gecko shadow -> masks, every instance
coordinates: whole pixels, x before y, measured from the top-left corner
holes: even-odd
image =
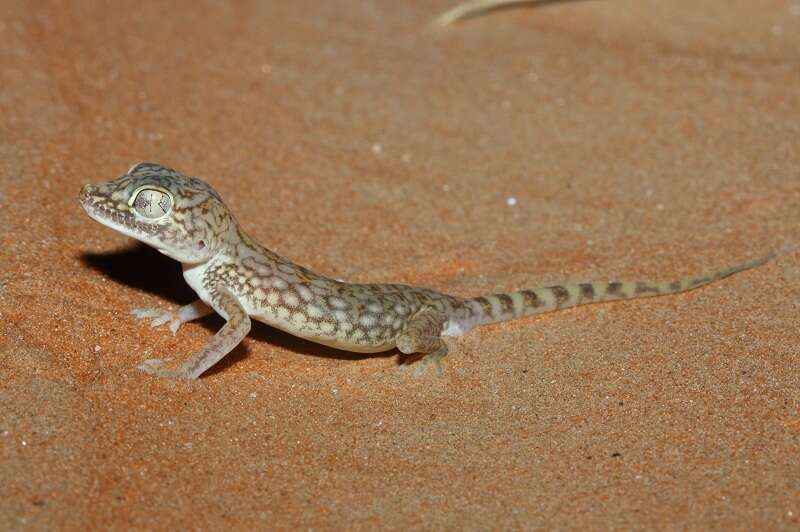
[[[195,294],[183,279],[180,263],[164,255],[141,243],[137,243],[131,246],[118,250],[100,253],[80,253],[79,258],[84,265],[102,274],[112,280],[166,299],[175,304],[183,304],[196,298]]]
[[[184,281],[180,264],[172,259],[161,254],[142,243],[137,243],[129,247],[114,251],[99,253],[81,253],[79,259],[88,267],[104,275],[111,280],[160,297],[177,306],[182,305],[197,299],[196,294]],[[397,350],[378,353],[354,353],[329,347],[296,337],[290,334],[252,319],[252,327],[248,337],[299,354],[332,359],[355,361],[383,357],[391,357],[400,354]],[[219,362],[207,371],[206,375],[215,373],[228,367],[249,356],[249,350],[246,345],[240,344]],[[214,314],[194,322],[215,334],[225,323],[220,316]],[[397,363],[402,364],[406,356],[401,354]],[[143,320],[141,324],[147,326],[147,321]]]

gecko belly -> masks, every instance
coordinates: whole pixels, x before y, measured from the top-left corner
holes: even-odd
[[[300,338],[329,347],[351,352],[364,353],[376,353],[390,350],[396,347],[394,339],[374,342],[364,339],[360,341],[353,339],[349,339],[343,334],[339,336],[327,334],[322,328],[309,323],[300,324],[287,320],[277,319],[273,316],[253,315],[251,317],[258,321],[266,324]]]

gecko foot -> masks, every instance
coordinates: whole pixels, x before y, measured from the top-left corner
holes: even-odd
[[[446,353],[438,352],[425,355],[416,363],[416,367],[414,371],[414,377],[419,378],[426,372],[428,367],[433,366],[437,376],[442,377],[444,370],[442,360]]]
[[[405,356],[401,356],[399,363],[401,368],[405,371],[411,371],[413,368],[412,376],[415,378],[421,378],[427,371],[429,367],[433,367],[437,377],[441,377],[444,372],[444,365],[442,361],[447,353],[447,351],[427,354],[417,353]]]
[[[148,319],[153,318],[150,324],[153,329],[169,322],[169,328],[174,336],[184,322],[175,312],[156,308],[139,308],[137,309],[133,309],[130,313],[139,319]]]
[[[160,359],[147,359],[136,367],[141,371],[158,377],[174,379],[184,379],[188,378],[183,370],[163,367],[164,360]]]
[[[444,314],[432,309],[428,309],[420,312],[411,318],[396,339],[396,346],[401,353],[416,356],[407,362],[413,362],[420,356],[413,376],[417,378],[424,374],[429,365],[434,365],[438,376],[443,375],[442,359],[448,352],[447,346],[441,337],[442,328],[447,318]]]

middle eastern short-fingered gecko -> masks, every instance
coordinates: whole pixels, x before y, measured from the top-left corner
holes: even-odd
[[[168,323],[173,333],[184,323],[217,311],[227,322],[201,349],[176,368],[167,368],[157,359],[146,360],[138,368],[161,377],[195,379],[231,351],[249,333],[252,318],[302,338],[347,351],[371,353],[396,349],[405,354],[422,354],[418,372],[430,362],[441,372],[440,360],[448,351],[442,336],[459,336],[476,326],[589,303],[671,294],[690,290],[764,263],[769,256],[710,273],[669,282],[593,282],[557,285],[469,298],[455,297],[424,288],[398,284],[350,284],[319,275],[263,247],[245,233],[219,195],[208,183],[154,163],[135,164],[126,174],[105,184],[83,186],[79,201],[89,216],[102,224],[141,241],[183,264],[184,278],[200,299],[173,312],[154,309],[139,309],[132,312],[139,318],[152,319],[152,327]]]

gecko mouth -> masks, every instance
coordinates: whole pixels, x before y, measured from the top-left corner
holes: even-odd
[[[81,189],[79,196],[79,200],[82,206],[86,209],[86,204],[90,201],[90,197],[94,188],[90,185],[86,184]]]
[[[79,195],[79,201],[81,206],[88,215],[94,219],[101,222],[109,220],[119,223],[123,223],[124,214],[115,209],[105,206],[101,202],[105,200],[94,195],[94,188],[90,185],[84,185]]]
[[[158,229],[152,224],[145,223],[134,218],[132,214],[130,213],[108,205],[110,200],[105,197],[96,195],[96,189],[91,185],[84,185],[79,195],[79,203],[89,217],[105,225],[110,224],[121,230],[136,231],[146,235],[155,235]]]

